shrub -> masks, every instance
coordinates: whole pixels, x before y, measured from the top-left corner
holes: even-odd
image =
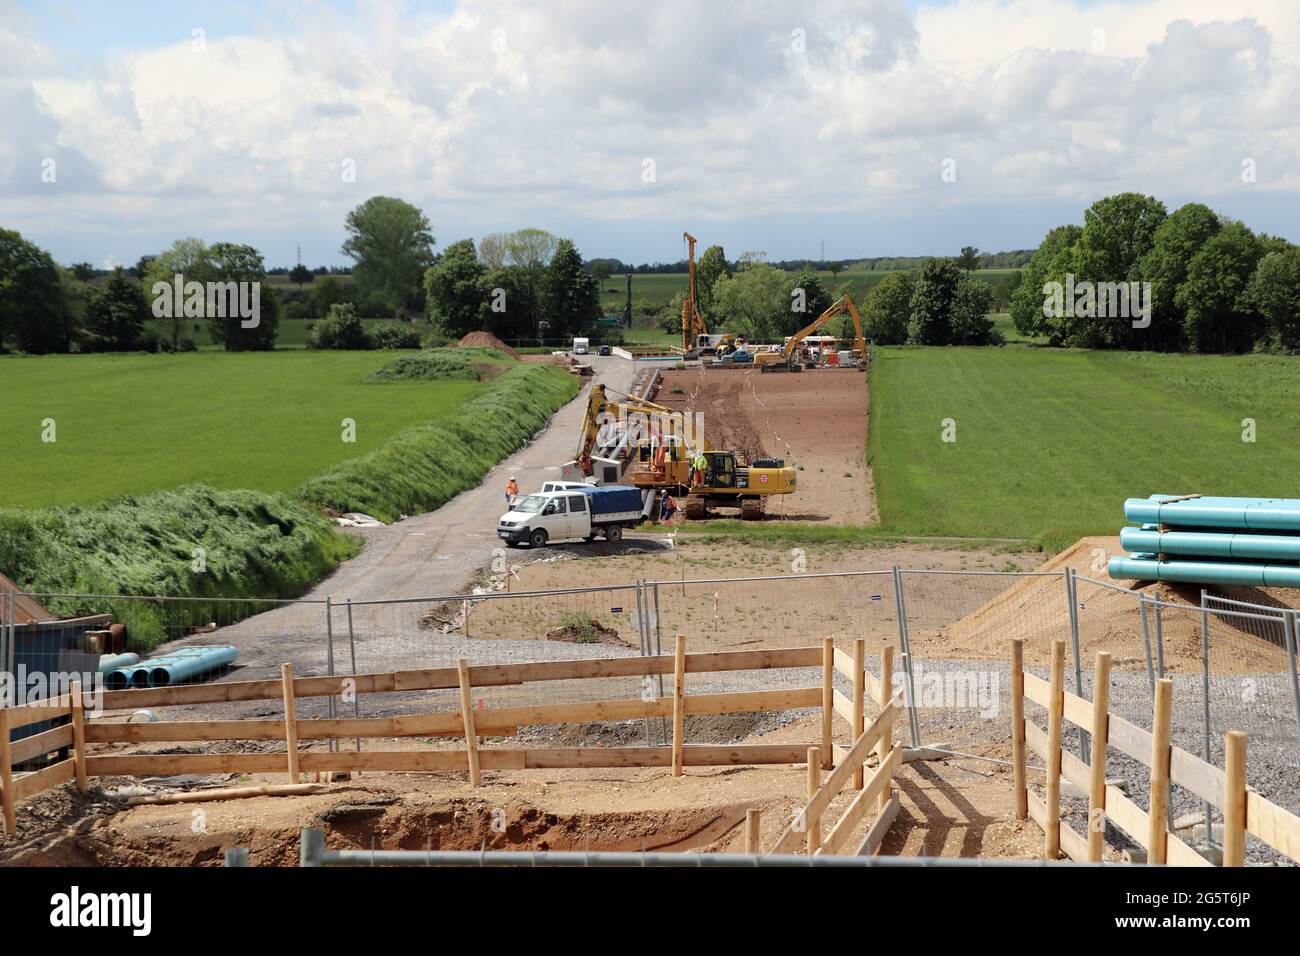
[[[365,350],[372,347],[371,341],[355,307],[349,304],[336,304],[331,306],[327,317],[319,322],[312,331],[308,344],[310,348],[321,349],[352,350]]]
[[[397,349],[419,349],[421,345],[421,337],[419,331],[409,324],[395,323],[387,323],[377,326],[370,331],[371,340],[374,348],[390,350]]]

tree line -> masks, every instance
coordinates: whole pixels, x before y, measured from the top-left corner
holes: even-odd
[[[1085,210],[1083,225],[1069,224],[1052,229],[1032,257],[1012,298],[1011,314],[1017,330],[1026,335],[1045,336],[1050,344],[1076,347],[1226,353],[1254,351],[1294,352],[1300,349],[1300,248],[1284,239],[1260,233],[1201,204],[1189,202],[1172,213],[1155,197],[1129,192],[1103,198]]]

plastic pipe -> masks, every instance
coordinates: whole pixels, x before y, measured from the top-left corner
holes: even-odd
[[[1181,560],[1159,561],[1150,556],[1112,557],[1108,563],[1108,573],[1111,578],[1123,580],[1137,580],[1213,584],[1231,584],[1273,587],[1300,588],[1300,566],[1241,562]]]
[[[1219,497],[1186,498],[1175,502],[1166,500],[1178,496],[1156,495],[1146,499],[1132,498],[1125,500],[1124,511],[1126,519],[1137,524],[1157,524],[1175,527],[1221,528],[1239,530],[1271,530],[1300,532],[1300,499]]]
[[[1263,560],[1300,561],[1300,535],[1258,534],[1219,532],[1192,532],[1184,531],[1162,532],[1133,528],[1123,528],[1120,534],[1121,546],[1128,552],[1158,553],[1209,558],[1228,558],[1259,561]]]

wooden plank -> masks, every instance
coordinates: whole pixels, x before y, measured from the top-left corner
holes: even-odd
[[[811,809],[813,800],[821,786],[820,752],[817,747],[807,749],[806,766],[806,795]],[[806,853],[811,856],[819,850],[821,842],[820,812],[808,812],[805,817],[806,837]]]
[[[75,778],[75,762],[69,758],[36,771],[16,777],[13,783],[14,801],[23,801],[41,792],[51,789]]]
[[[85,727],[84,702],[80,681],[73,681],[70,686],[70,705],[72,720],[71,724],[73,731],[73,755],[76,786],[78,790],[84,792],[88,785],[85,765],[86,745],[84,733]]]
[[[757,854],[761,852],[761,811],[756,808],[749,808],[746,812],[745,837],[745,852],[749,854]]]
[[[878,707],[883,708],[892,696],[893,646],[888,644],[882,647],[881,658],[881,678],[877,685],[875,697]],[[883,766],[893,750],[892,733],[882,736],[876,745],[877,767]],[[887,777],[880,792],[878,803],[878,812],[883,813],[887,807],[892,793],[889,779]]]
[[[1062,760],[1061,740],[1062,736],[1064,667],[1065,641],[1056,639],[1053,643],[1050,674],[1047,743],[1047,776],[1045,787],[1046,822],[1045,827],[1045,859],[1056,860],[1060,854],[1060,834],[1059,829],[1060,807],[1060,779]]]
[[[1084,862],[1088,860],[1089,849],[1087,840],[1076,832],[1068,824],[1060,822],[1060,836],[1061,848],[1067,857],[1076,862]]]
[[[1026,698],[1039,705],[1046,708],[1050,699],[1050,684],[1030,672],[1023,672],[1024,694]]]
[[[1220,810],[1225,809],[1224,796],[1227,779],[1225,771],[1182,749],[1173,746],[1170,753],[1170,781],[1187,789]]]
[[[1106,818],[1121,829],[1131,838],[1146,849],[1149,838],[1149,815],[1144,811],[1123,792],[1113,785],[1106,785]]]
[[[851,681],[854,679],[853,664],[853,659],[851,655],[836,648],[834,652],[834,665],[836,670],[847,679]]]
[[[1167,857],[1167,822],[1169,802],[1170,739],[1171,735],[1173,682],[1168,678],[1156,680],[1153,725],[1153,747],[1151,756],[1150,793],[1148,807],[1149,829],[1148,864],[1164,864]]]
[[[855,742],[845,760],[835,768],[802,813],[803,818],[818,817],[852,777],[854,770],[861,766],[866,757],[882,734],[891,732],[892,723],[900,711],[899,703],[891,701],[876,719]],[[800,831],[796,825],[801,815],[797,815],[783,831],[771,853],[791,853],[799,843]]]
[[[1024,639],[1012,639],[1011,680],[1011,704],[1013,787],[1017,819],[1024,820],[1027,816],[1027,793],[1025,747],[1027,729],[1024,714],[1024,682],[1023,655]]]
[[[865,639],[859,638],[854,641],[853,662],[854,667],[852,708],[853,718],[852,729],[853,739],[857,740],[863,733],[865,726]],[[862,767],[860,762],[853,772],[853,787],[860,790],[863,786],[864,778]]]
[[[672,772],[674,777],[682,777],[684,770],[683,758],[684,736],[685,698],[684,676],[685,672],[685,635],[677,634],[675,640],[672,727]]]
[[[1253,791],[1246,791],[1246,828],[1248,832],[1295,861],[1300,862],[1300,817],[1272,803]]]
[[[287,769],[290,784],[300,783],[297,722],[294,683],[291,663],[284,662],[281,669],[284,716],[284,731],[286,743]]]
[[[462,658],[457,662],[461,714],[466,744],[467,765],[471,787],[481,786],[481,774],[478,741],[472,697],[472,692],[468,661]]]
[[[880,794],[887,790],[889,782],[901,764],[901,748],[894,747],[879,766],[861,791],[859,791],[827,836],[818,852],[822,854],[835,854],[845,843],[860,823],[869,807],[878,801]]]
[[[13,730],[50,720],[69,717],[71,713],[71,702],[67,694],[47,701],[5,708],[9,713],[9,728]]]
[[[674,662],[672,654],[649,657],[635,656],[618,658],[471,666],[470,679],[474,687],[504,686],[528,682],[668,674],[673,672]],[[163,688],[110,691],[103,693],[103,709],[114,710],[205,703],[278,699],[283,695],[279,679],[231,681]],[[458,675],[455,666],[369,674],[296,678],[295,687],[296,698],[330,696],[341,692],[347,680],[357,693],[387,693],[420,690],[457,689]],[[689,655],[686,662],[687,673],[771,669],[820,666],[821,647],[806,647],[789,649],[716,652]]]
[[[284,754],[241,753],[237,754],[139,754],[88,756],[88,771],[91,776],[166,776],[182,773],[274,773],[283,771]],[[480,749],[480,768],[490,770],[637,767],[671,767],[671,752],[664,747],[636,747],[632,748],[592,748]],[[468,752],[458,749],[431,751],[306,751],[300,754],[300,768],[306,772],[338,770],[427,772],[464,770]],[[685,746],[684,763],[688,766],[733,766],[805,763],[806,743],[726,746]]]
[[[475,724],[480,736],[508,736],[514,734],[519,726],[633,719],[671,716],[672,700],[667,698],[649,701],[629,699],[532,706],[493,708],[475,711]],[[130,722],[90,720],[85,731],[89,742],[139,742],[235,740],[284,740],[284,723],[278,719],[255,720]],[[384,718],[298,719],[299,739],[334,738],[463,737],[463,720],[458,711],[438,714],[412,715]],[[815,706],[820,700],[820,688],[811,687],[771,691],[740,692],[686,696],[686,715],[744,713]]]
[[[879,849],[889,829],[897,816],[901,805],[898,792],[894,790],[885,808],[871,825],[867,833],[853,853],[858,856],[867,856],[874,855]]]
[[[853,705],[850,699],[838,690],[833,691],[833,707],[836,714],[843,719],[848,726],[852,729],[854,725],[854,720]]]
[[[1130,757],[1149,767],[1152,749],[1152,740],[1150,732],[1112,713],[1109,717],[1108,743]]]
[[[1212,863],[1174,834],[1167,834],[1167,852],[1166,861],[1169,865],[1189,867],[1206,867],[1213,866]]]
[[[1088,793],[1089,797],[1088,829],[1086,838],[1087,848],[1087,860],[1100,863],[1104,849],[1105,770],[1107,757],[1109,717],[1108,713],[1110,684],[1111,656],[1108,651],[1097,652],[1094,673],[1094,695],[1092,717],[1093,734],[1091,740]]]
[[[1040,758],[1046,760],[1048,751],[1047,732],[1026,718],[1023,723],[1025,742]]]
[[[1034,821],[1046,834],[1046,808],[1044,802],[1033,792],[1027,792],[1027,812],[1030,819]]]
[[[1093,731],[1093,703],[1069,692],[1064,692],[1063,697],[1063,715],[1066,720],[1090,733]]]
[[[16,816],[13,777],[13,763],[10,720],[10,708],[0,707],[0,820],[3,824],[5,833],[11,837],[16,836]]]
[[[1091,780],[1091,766],[1086,763],[1069,751],[1063,749],[1061,759],[1062,777],[1085,793],[1089,791]]]
[[[834,764],[833,739],[833,720],[834,712],[833,689],[833,678],[834,672],[833,661],[834,645],[832,639],[826,637],[823,641],[821,716],[822,729],[821,752],[825,762],[824,769],[832,769]]]
[[[1230,731],[1225,734],[1225,778],[1223,866],[1242,867],[1245,863],[1246,805],[1246,735],[1239,731]]]
[[[878,701],[880,696],[879,691],[880,684],[875,675],[864,669],[863,676],[864,690],[865,696],[869,699]]]
[[[65,724],[22,739],[11,744],[12,761],[15,765],[72,746],[73,742],[73,728],[71,724]]]

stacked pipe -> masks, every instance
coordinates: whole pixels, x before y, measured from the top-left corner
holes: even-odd
[[[164,655],[141,661],[136,661],[109,671],[106,675],[105,682],[108,690],[117,690],[129,688],[162,687],[203,676],[233,663],[237,655],[236,648],[228,645],[218,646],[199,646],[178,648]]]
[[[1300,587],[1300,499],[1216,497],[1192,495],[1153,495],[1146,499],[1128,498],[1124,506],[1125,519],[1137,525],[1121,529],[1120,541],[1128,555],[1109,559],[1108,575],[1116,579],[1228,585],[1233,584],[1274,587]]]

